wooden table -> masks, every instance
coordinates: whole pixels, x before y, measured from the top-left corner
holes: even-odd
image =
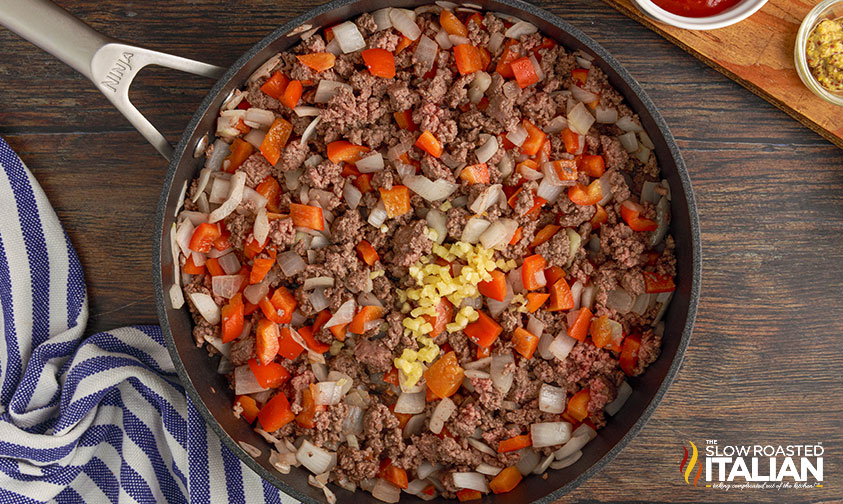
[[[655,101],[679,142],[694,183],[702,227],[704,263],[702,296],[696,328],[682,371],[647,427],[607,468],[565,498],[564,502],[701,501],[821,502],[843,498],[840,475],[843,470],[843,293],[843,152],[765,102],[601,2],[539,2],[594,37],[621,61]],[[84,264],[90,303],[89,333],[130,323],[156,323],[151,276],[153,216],[166,163],[87,81],[42,52],[0,28],[0,133],[23,158],[49,196]],[[237,9],[209,0],[187,2],[118,0],[107,2],[60,0],[60,4],[105,33],[165,51],[225,66],[282,21],[301,13],[316,2],[239,1]],[[690,440],[700,445],[710,438],[724,443],[823,443],[825,488],[782,491],[721,491],[686,486],[678,471],[683,446]],[[142,74],[132,96],[138,106],[175,142],[210,83],[151,68]]]

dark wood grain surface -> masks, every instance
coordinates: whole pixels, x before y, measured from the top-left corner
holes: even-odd
[[[603,3],[578,1],[542,2],[543,6],[574,24],[605,46],[630,70],[657,104],[677,138],[692,177],[700,214],[704,258],[702,295],[696,329],[680,375],[645,429],[608,467],[565,498],[564,502],[825,502],[843,499],[843,223],[843,152],[770,105]],[[77,249],[85,268],[91,315],[88,332],[134,323],[155,323],[151,266],[154,209],[166,163],[90,84],[67,67],[0,28],[0,133],[19,153],[44,188]],[[156,49],[225,66],[277,25],[316,3],[245,0],[230,5],[213,1],[63,0],[58,2],[102,32]],[[726,443],[792,444],[821,442],[825,448],[823,488],[796,490],[717,490],[687,486],[678,473],[684,443],[702,444],[707,438]],[[142,73],[133,91],[134,102],[175,142],[210,83],[169,71],[151,69]]]

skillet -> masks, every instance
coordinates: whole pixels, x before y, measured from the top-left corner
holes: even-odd
[[[188,395],[206,421],[232,452],[270,483],[294,497],[308,503],[324,503],[321,491],[308,485],[305,469],[294,468],[288,476],[276,472],[269,462],[269,445],[245,423],[231,415],[233,396],[224,376],[216,374],[218,356],[210,361],[206,351],[195,346],[191,335],[192,321],[186,308],[173,310],[168,292],[175,281],[169,235],[183,189],[202,169],[204,148],[212,141],[219,107],[267,59],[299,42],[300,34],[314,28],[328,26],[387,6],[413,8],[430,2],[426,0],[336,0],[315,8],[277,28],[238,59],[227,69],[128,44],[98,33],[47,0],[0,0],[0,23],[65,62],[88,78],[169,162],[156,213],[153,274],[159,318],[171,357]],[[542,32],[568,48],[588,52],[640,119],[655,146],[654,152],[671,191],[671,232],[676,240],[677,288],[665,317],[665,335],[660,356],[643,375],[628,380],[634,391],[620,412],[609,420],[576,463],[562,470],[549,471],[547,480],[532,475],[510,493],[483,497],[483,504],[549,503],[575,488],[610,462],[647,422],[678,372],[690,339],[698,302],[701,268],[699,225],[693,193],[686,167],[673,137],[656,107],[629,73],[596,42],[555,15],[519,0],[477,0],[472,6],[513,15],[536,25]],[[178,144],[174,148],[129,101],[128,90],[139,70],[146,65],[159,65],[214,79],[214,84],[187,125]],[[353,494],[334,486],[339,501],[378,502],[367,492]],[[260,448],[262,454],[255,459],[239,446],[239,440]],[[421,502],[417,497],[402,494],[402,502]]]

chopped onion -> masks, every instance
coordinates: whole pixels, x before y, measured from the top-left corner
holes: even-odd
[[[380,308],[384,307],[380,300],[371,292],[362,292],[358,297],[357,301],[359,306],[375,306]]]
[[[660,243],[664,238],[667,232],[670,218],[670,210],[667,197],[662,197],[656,207],[656,214],[657,228],[651,235],[649,243],[651,247],[654,247]]]
[[[649,149],[655,149],[655,147],[652,141],[646,131],[640,131],[639,133],[639,137],[642,145]]]
[[[572,93],[573,98],[578,101],[584,103],[592,103],[598,100],[599,96],[580,87],[575,85],[571,85],[570,89]]]
[[[343,396],[341,387],[336,382],[330,381],[323,381],[312,385],[313,397],[314,403],[318,405],[333,405],[337,404],[341,401]]]
[[[548,351],[561,361],[565,360],[572,349],[577,342],[577,340],[567,335],[566,331],[563,330],[558,333],[556,337],[550,345]]]
[[[603,408],[608,415],[613,416],[620,410],[632,393],[632,390],[627,381],[623,381],[617,391],[617,397]]]
[[[255,128],[250,130],[247,134],[243,136],[243,140],[252,145],[253,147],[258,148],[260,147],[266,135],[267,131],[261,129]]]
[[[400,499],[401,489],[386,480],[381,478],[377,478],[371,491],[373,497],[383,502],[390,503],[398,503]],[[392,9],[393,13],[398,9]]]
[[[312,277],[305,280],[303,284],[303,289],[307,291],[315,289],[321,287],[334,287],[334,278],[326,276],[321,276],[319,277]]]
[[[507,29],[504,35],[508,38],[520,39],[521,36],[536,33],[539,29],[534,25],[525,21],[519,21]]]
[[[326,44],[326,51],[336,56],[342,55],[342,50],[340,47],[337,39],[333,38],[331,41]]]
[[[402,436],[405,438],[418,434],[421,432],[427,417],[425,414],[418,414],[411,417],[407,422],[402,432]]]
[[[471,42],[467,37],[459,36],[461,35],[450,34],[449,39],[454,46],[468,44],[472,43]]]
[[[335,95],[339,93],[340,88],[347,88],[350,92],[353,89],[350,85],[340,82],[323,79],[319,81],[314,97],[314,103],[328,103]]]
[[[529,134],[520,122],[513,128],[506,133],[506,138],[516,146],[520,147],[526,139]]]
[[[270,225],[268,220],[266,208],[261,208],[258,212],[254,224],[253,231],[254,239],[259,243],[265,243],[269,233]]]
[[[440,29],[435,36],[435,40],[443,50],[450,50],[453,46],[448,33],[444,29]]]
[[[528,323],[526,327],[526,330],[538,338],[542,336],[545,324],[531,314],[528,319]]]
[[[309,299],[314,310],[318,312],[323,310],[331,304],[324,294],[324,288],[317,288],[309,295]]]
[[[227,299],[231,298],[238,293],[246,278],[245,276],[239,275],[215,275],[212,280],[212,290],[214,295]]]
[[[384,206],[382,198],[377,204],[371,211],[367,220],[369,224],[377,228],[379,228],[385,221],[387,217],[387,213]]]
[[[651,301],[653,295],[646,293],[641,293],[635,297],[634,301],[631,308],[631,312],[639,315],[643,315],[645,311],[649,308]]]
[[[500,218],[494,222],[480,235],[479,239],[484,248],[490,249],[493,248],[501,248],[510,242],[519,225],[515,220],[507,218]]]
[[[361,173],[371,173],[383,170],[384,168],[384,162],[382,154],[376,151],[371,154],[367,155],[356,162],[355,165]]]
[[[492,135],[485,135],[488,137],[483,144],[475,150],[475,154],[479,163],[484,163],[488,161],[496,154],[499,148],[499,145],[496,137]]]
[[[252,371],[248,365],[242,365],[234,368],[234,378],[235,394],[240,395],[257,393],[266,390],[265,388],[261,387]]]
[[[539,184],[535,195],[553,204],[566,187],[562,185],[554,185],[546,175]]]
[[[576,59],[580,67],[586,69],[590,69],[592,66],[592,62],[582,57],[578,56],[577,55]]]
[[[452,200],[451,201],[453,208],[459,208],[463,207],[467,204],[468,198],[465,194],[460,196],[456,197]]]
[[[421,479],[425,479],[436,471],[440,469],[442,465],[438,464],[434,465],[427,461],[423,461],[419,466],[416,472],[417,476]]]
[[[321,111],[318,107],[310,106],[299,105],[293,109],[294,113],[299,117],[303,117],[316,116],[320,115]]]
[[[409,39],[414,41],[418,39],[421,34],[421,30],[414,20],[410,18],[405,10],[394,8],[389,11],[389,17],[393,27]]]
[[[524,448],[518,451],[520,458],[516,465],[516,467],[523,476],[530,474],[534,470],[541,460],[540,456],[534,449],[527,447],[529,448]]]
[[[362,194],[360,190],[351,183],[344,183],[343,190],[343,196],[346,202],[352,210],[357,208],[362,198]]]
[[[567,442],[571,437],[571,433],[572,427],[570,423],[564,422],[555,422],[535,423],[530,426],[532,445],[535,448],[546,447],[560,445]]]
[[[469,489],[478,491],[484,493],[489,493],[489,487],[486,477],[482,474],[478,472],[454,472],[452,475],[454,486],[460,489]]]
[[[351,21],[346,21],[332,27],[332,31],[342,51],[346,54],[357,51],[366,47],[366,43],[362,35],[356,25]]]
[[[430,429],[435,434],[440,434],[444,426],[444,425],[455,411],[457,407],[450,398],[445,398],[441,400],[432,413],[430,420]],[[425,392],[420,392],[419,394],[422,398],[422,412],[424,409],[424,402]]]
[[[566,406],[566,391],[562,388],[543,383],[539,391],[539,396],[538,400],[539,404],[539,410],[543,412],[556,414],[565,412]]]
[[[569,127],[576,133],[580,135],[586,135],[591,127],[595,120],[582,103],[578,103],[573,109],[569,111],[567,115]]]
[[[578,450],[566,457],[550,464],[550,468],[555,469],[561,469],[572,465],[581,458],[582,454],[581,450]]]
[[[468,363],[463,366],[464,369],[467,370],[481,369],[487,367],[491,364],[492,358],[490,357],[485,357]]]
[[[560,115],[553,118],[545,129],[546,133],[554,134],[559,133],[568,127],[568,121],[566,117]]]
[[[194,226],[190,219],[184,219],[179,224],[175,236],[178,247],[186,257],[191,255],[192,252],[189,246],[190,242],[195,230]]]
[[[534,54],[530,54],[529,59],[533,66],[538,80],[540,83],[544,78],[544,74],[539,63],[536,58]]]
[[[595,111],[596,115],[596,122],[604,124],[614,124],[618,119],[618,112],[616,108],[606,108],[598,106]]]
[[[572,432],[572,437],[583,436],[587,438],[589,442],[590,441],[597,437],[597,432],[591,426],[586,423],[582,423]]]
[[[363,421],[365,411],[358,406],[354,405],[348,405],[348,412],[342,424],[342,432],[348,435],[351,434],[357,435],[358,434],[362,434],[364,430]]]
[[[265,297],[266,297],[269,291],[269,286],[262,282],[260,283],[250,285],[244,289],[243,294],[248,301],[253,304],[257,304]]]
[[[643,145],[639,145],[638,150],[633,154],[642,164],[646,164],[651,154],[651,150]]]
[[[491,224],[489,221],[481,218],[470,218],[464,228],[461,237],[461,241],[472,244],[476,244],[482,234]]]
[[[240,134],[240,130],[236,128],[236,125],[245,117],[246,111],[241,109],[236,109],[234,110],[225,110],[221,112],[219,117],[217,120],[216,135],[228,139],[232,139]]]
[[[304,146],[314,134],[319,123],[321,119],[321,116],[317,116],[311,121],[303,133],[300,141],[300,145]]]
[[[220,321],[220,309],[211,296],[207,294],[199,292],[189,293],[188,296],[194,306],[203,318],[211,325],[217,325]]]
[[[589,310],[593,309],[594,302],[596,295],[596,288],[593,284],[589,283],[584,286],[581,296],[581,307],[588,308]]]
[[[306,439],[304,439],[296,454],[296,459],[306,468],[314,474],[322,474],[330,470],[336,463],[336,455],[333,453],[316,446]]]
[[[544,177],[543,171],[536,170],[523,165],[519,168],[519,172],[524,179],[529,180],[538,180]]]
[[[423,412],[426,406],[425,397],[425,392],[412,393],[402,392],[399,396],[397,401],[395,404],[395,412],[401,414],[417,414]]]
[[[622,288],[618,288],[607,293],[606,307],[616,311],[621,314],[626,314],[631,311],[634,299]]]
[[[574,309],[580,309],[581,296],[583,288],[583,285],[581,281],[578,280],[570,287],[574,302]]]
[[[224,202],[215,210],[209,214],[209,223],[214,223],[224,218],[233,212],[240,203],[242,199],[245,186],[246,176],[244,172],[236,172],[231,178],[228,199]]]
[[[491,34],[487,45],[487,49],[489,50],[492,55],[495,55],[502,46],[505,38],[504,33],[496,32]]]
[[[502,394],[506,394],[512,386],[514,377],[514,373],[512,372],[504,373],[506,365],[515,363],[512,354],[506,354],[504,355],[497,355],[493,356],[490,368],[491,377],[493,384]]]
[[[539,340],[537,350],[542,358],[546,360],[551,360],[555,355],[549,351],[549,348],[554,339],[554,337],[549,333],[543,333]]]
[[[221,139],[217,139],[213,145],[213,150],[210,156],[206,159],[205,168],[212,172],[220,170],[224,159],[230,154],[230,145]]]
[[[377,26],[377,31],[382,31],[388,29],[392,27],[392,23],[389,17],[389,11],[392,9],[388,7],[373,12],[372,16]]]
[[[185,219],[189,220],[195,227],[202,223],[207,222],[208,213],[199,211],[191,211],[185,210],[180,212],[178,216],[180,222]]]
[[[501,472],[503,468],[496,467],[485,463],[481,463],[476,467],[476,471],[482,474],[491,476],[495,476]],[[490,455],[494,456],[496,455],[495,451],[490,448],[488,449],[491,451]],[[472,439],[469,439],[469,444],[471,444]]]
[[[642,187],[640,195],[640,200],[643,202],[647,202],[657,204],[659,200],[660,196],[655,192],[655,187],[660,185],[658,183],[650,181],[644,181]]]
[[[241,268],[240,262],[237,257],[234,253],[230,253],[222,256],[218,258],[219,263],[226,275],[235,275]]]
[[[306,266],[306,264],[299,254],[291,250],[282,253],[278,255],[277,262],[282,271],[286,276],[290,277],[294,276],[304,270]]]
[[[616,125],[623,130],[628,132],[630,131],[635,132],[639,132],[644,130],[640,125],[635,122],[631,116],[624,116],[617,120]]]
[[[435,231],[437,235],[436,242],[441,244],[447,236],[447,219],[443,213],[437,209],[430,209],[425,217],[429,227]]]
[[[536,467],[533,471],[533,474],[541,475],[547,471],[551,464],[554,460],[554,455],[550,454],[541,461]]]
[[[522,293],[526,292],[523,285],[523,281],[521,273],[521,266],[515,269],[510,271],[507,275],[507,280],[512,289],[516,293]]]
[[[268,129],[269,126],[271,126],[275,119],[275,114],[270,110],[261,109],[261,108],[250,107],[245,113],[244,122],[252,128]]]
[[[184,304],[184,298],[182,289],[179,284],[173,283],[169,289],[169,293],[171,304],[173,309],[180,309]]]
[[[432,181],[427,177],[419,175],[412,175],[402,179],[404,183],[409,189],[417,194],[427,201],[437,201],[445,199],[452,194],[460,186],[443,179],[439,179]]]
[[[414,479],[408,483],[408,487],[404,491],[412,495],[416,495],[422,492],[426,487],[430,485],[430,483],[422,479]]]
[[[331,327],[343,324],[350,323],[354,316],[356,307],[356,303],[353,298],[344,302],[339,308],[325,324],[325,327]]]
[[[492,184],[484,189],[476,198],[468,208],[477,215],[487,211],[490,207],[503,199],[503,192],[501,184]]]
[[[425,73],[432,68],[439,50],[439,46],[436,42],[425,35],[422,35],[419,40],[413,55],[413,60],[419,67],[421,71],[420,75]]]
[[[554,454],[557,460],[562,460],[582,449],[589,441],[588,435],[579,435],[577,436],[572,436],[569,441],[558,450]]]
[[[206,255],[198,252],[193,251],[191,255],[192,257],[193,263],[198,267],[205,265],[206,261]]]

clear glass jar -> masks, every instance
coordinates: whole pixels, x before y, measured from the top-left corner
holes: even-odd
[[[794,51],[795,66],[798,74],[803,83],[815,94],[828,102],[843,107],[843,92],[832,92],[821,85],[816,79],[808,66],[806,50],[807,41],[816,26],[825,19],[838,19],[843,18],[843,0],[825,0],[814,7],[804,19],[798,31]]]

